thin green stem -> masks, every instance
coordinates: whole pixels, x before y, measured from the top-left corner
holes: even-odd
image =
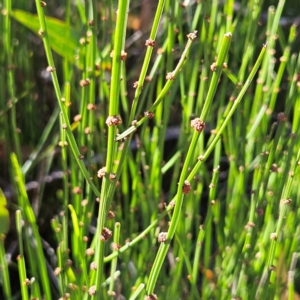
[[[7,263],[6,258],[4,244],[5,236],[1,234],[0,239],[0,254],[1,256],[0,261],[0,265],[2,272],[2,276],[3,284],[2,282],[3,290],[3,294],[5,299],[10,299],[12,298],[11,289],[11,285],[9,276],[9,272]]]
[[[113,251],[116,252],[117,252],[119,247],[120,237],[121,224],[117,222],[116,221],[114,228],[114,232]],[[116,272],[117,266],[117,257],[115,257],[111,262],[111,266],[110,270],[111,274],[114,274]],[[114,293],[113,294],[114,284],[115,282],[113,277],[112,279],[109,286],[109,294],[113,299]]]
[[[151,57],[153,51],[153,47],[149,45],[147,49],[141,70],[138,82],[131,109],[130,114],[128,126],[130,126],[135,117],[137,107],[140,95],[142,91],[145,79],[148,69]],[[158,29],[159,24],[163,10],[165,2],[165,0],[159,0],[156,11],[150,34],[149,40],[154,41],[156,37]]]
[[[19,131],[20,131],[17,127],[16,118],[17,120],[17,114],[16,109],[17,99],[15,93],[14,70],[15,66],[13,64],[13,53],[11,33],[11,19],[10,15],[11,11],[11,0],[4,0],[4,6],[3,11],[5,12],[4,17],[5,15],[4,24],[4,32],[5,42],[4,44],[6,56],[6,63],[8,82],[8,92],[10,100],[9,99],[10,113],[11,131],[12,139],[14,143],[14,149],[18,157],[18,161],[22,162],[21,148],[20,145]]]
[[[145,116],[138,121],[132,126],[130,127],[121,134],[118,135],[114,140],[118,141],[123,139],[133,132],[148,119],[153,117],[154,112],[158,106],[162,101],[170,89],[173,84],[174,81],[181,70],[188,57],[188,54],[190,50],[193,41],[196,37],[196,30],[194,33],[190,33],[188,36],[188,41],[179,61],[175,68],[172,72],[168,73],[166,77],[167,81],[155,101],[151,106],[145,113]]]
[[[19,210],[17,211],[16,212],[16,226],[18,234],[19,250],[19,256],[17,257],[19,274],[20,283],[21,289],[22,299],[27,300],[29,299],[28,292],[28,286],[29,284],[28,279],[26,274],[26,270],[24,252],[23,246],[22,223],[22,218],[21,211]]]
[[[103,178],[101,190],[100,203],[98,214],[96,237],[97,237],[96,256],[96,260],[98,267],[95,280],[96,287],[96,291],[100,292],[101,280],[103,267],[104,249],[104,240],[100,239],[107,217],[110,200],[108,197],[109,195],[109,186],[116,183],[111,183],[109,178],[111,175],[113,168],[113,162],[115,158],[115,150],[116,144],[114,140],[117,130],[117,125],[120,123],[119,118],[119,97],[121,66],[123,62],[124,52],[124,45],[126,34],[126,27],[129,5],[129,0],[125,1],[119,1],[115,34],[112,67],[112,74],[109,105],[109,115],[106,121],[108,128],[108,139],[106,161],[106,174]],[[113,120],[117,120],[116,124]]]
[[[18,198],[20,207],[22,208],[23,213],[26,220],[30,225],[32,229],[32,234],[35,240],[35,247],[36,255],[38,259],[39,263],[39,273],[41,282],[45,295],[47,299],[51,299],[51,292],[50,288],[49,277],[47,273],[46,262],[43,250],[41,239],[33,210],[29,202],[28,196],[25,187],[24,177],[22,173],[16,157],[13,153],[11,156],[11,160],[14,171],[15,180],[17,184],[19,191],[19,196]]]
[[[213,150],[216,144],[220,138],[229,121],[236,110],[243,97],[251,83],[261,63],[265,53],[266,49],[266,45],[264,45],[256,62],[251,72],[244,85],[230,110],[227,115],[224,121],[218,130],[213,140],[206,151],[205,152],[199,159],[199,160],[195,166],[192,170],[187,180],[192,180],[198,171],[203,161],[205,161]]]
[[[62,113],[65,124],[62,125],[66,131],[69,144],[75,159],[84,177],[98,198],[100,195],[98,189],[92,181],[90,176],[87,171],[85,166],[82,160],[83,157],[79,150],[72,132],[68,117],[67,108],[65,104],[65,99],[61,97],[61,93],[54,62],[50,45],[44,13],[44,7],[42,7],[40,1],[36,0],[36,6],[38,14],[40,25],[41,26],[40,33],[44,42],[44,46],[48,63],[47,69],[51,74],[51,76],[55,92],[56,97]]]
[[[170,243],[174,235],[179,221],[183,203],[185,186],[190,184],[186,180],[188,169],[194,153],[198,138],[202,130],[196,131],[195,129],[189,148],[181,173],[177,190],[175,207],[171,222],[166,238],[166,242],[161,243],[160,247],[151,270],[146,288],[147,294],[149,295],[153,293],[156,282],[161,268],[166,255],[169,248]],[[201,114],[201,118],[205,117],[211,104],[214,94],[216,90],[218,81],[220,77],[223,64],[229,48],[231,38],[231,34],[226,34],[223,39],[222,47],[220,50],[220,54],[221,60],[218,56],[217,62],[213,69],[215,72],[213,75],[213,77],[205,105]]]

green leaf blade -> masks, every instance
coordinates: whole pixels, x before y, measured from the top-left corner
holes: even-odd
[[[53,51],[65,58],[70,62],[76,65],[80,68],[83,68],[83,57],[80,52],[79,41],[80,37],[80,33],[74,29],[69,27],[66,23],[58,19],[50,17],[46,17],[46,20],[49,37]],[[17,21],[26,27],[31,30],[40,37],[39,33],[40,27],[38,16],[21,10],[15,10],[11,12],[11,16]]]

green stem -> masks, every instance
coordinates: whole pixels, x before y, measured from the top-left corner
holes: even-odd
[[[11,11],[11,0],[4,1],[4,6],[3,11],[5,11],[4,28],[4,34],[5,40],[4,44],[6,56],[6,60],[7,64],[6,66],[7,70],[8,82],[8,92],[10,100],[9,102],[11,115],[10,114],[11,129],[12,139],[14,143],[14,147],[19,161],[20,163],[22,160],[19,135],[16,120],[17,116],[16,111],[16,106],[17,100],[15,92],[16,89],[14,79],[14,70],[15,66],[13,64],[13,51],[11,43],[12,43],[11,34],[11,19],[10,15]]]
[[[5,236],[2,234],[1,233],[0,240],[0,256],[1,254],[0,261],[0,267],[2,271],[2,276],[3,284],[2,282],[3,290],[3,294],[5,299],[10,299],[12,298],[11,291],[11,285],[9,275],[8,267],[6,259],[4,244]]]
[[[66,131],[67,136],[69,143],[71,149],[75,159],[84,177],[94,192],[96,196],[100,196],[98,189],[92,181],[90,176],[82,160],[82,156],[79,150],[72,132],[68,116],[67,108],[64,102],[65,102],[61,95],[61,92],[58,80],[55,66],[50,45],[50,44],[43,8],[40,1],[36,0],[36,6],[38,14],[40,25],[41,26],[40,33],[42,37],[46,54],[48,65],[47,69],[51,74],[51,76],[55,92],[56,97],[62,113],[65,124],[63,127]]]
[[[19,205],[22,209],[26,220],[30,225],[32,230],[32,234],[35,240],[35,248],[33,249],[36,253],[36,256],[39,263],[39,271],[40,279],[45,295],[46,299],[51,299],[51,294],[49,278],[47,271],[46,264],[46,259],[44,255],[41,239],[33,210],[29,202],[28,196],[25,187],[25,183],[24,178],[17,160],[16,155],[12,154],[11,156],[11,160],[14,171],[15,180],[18,186],[19,190],[19,195],[18,199],[19,201]]]
[[[241,101],[244,95],[251,83],[261,63],[265,53],[266,49],[266,45],[264,45],[256,62],[253,68],[242,89],[235,101],[233,105],[227,115],[224,121],[218,130],[213,140],[204,154],[199,160],[189,175],[187,180],[192,180],[198,171],[201,165],[208,157],[214,148],[216,144],[220,138],[223,132],[231,118],[237,107]]]
[[[108,211],[107,207],[110,202],[109,195],[109,188],[111,184],[115,184],[114,182],[110,182],[109,176],[111,175],[113,168],[113,162],[115,158],[115,146],[116,144],[114,139],[117,131],[117,126],[107,123],[108,127],[108,140],[106,162],[106,174],[103,179],[101,190],[100,203],[98,214],[96,236],[97,240],[96,253],[96,260],[98,268],[96,274],[95,282],[96,286],[96,291],[100,293],[101,280],[103,267],[104,251],[104,241],[100,239],[107,217]],[[129,0],[124,1],[119,1],[115,34],[113,55],[112,72],[112,77],[110,93],[109,108],[109,118],[119,118],[119,97],[121,65],[123,63],[122,58],[126,33],[126,28],[129,4]]]
[[[25,261],[23,246],[22,224],[22,218],[21,211],[19,210],[17,211],[16,212],[16,226],[18,235],[19,249],[19,256],[17,257],[19,274],[20,283],[21,289],[22,299],[26,300],[29,299],[28,292],[28,287],[29,283],[26,283],[28,279],[27,280]]]
[[[130,126],[135,116],[139,98],[143,88],[144,82],[148,69],[153,49],[153,47],[149,46],[148,45],[147,49],[140,74],[137,87],[133,101],[131,110],[129,120],[128,126]],[[159,3],[158,3],[156,12],[151,31],[149,39],[155,41],[159,24],[163,10],[165,2],[165,0],[159,0]]]
[[[159,249],[149,276],[149,279],[147,284],[146,289],[148,295],[152,294],[161,268],[164,260],[169,248],[170,243],[175,233],[180,217],[184,196],[183,191],[188,170],[191,161],[197,144],[198,138],[201,132],[195,130],[189,148],[181,173],[179,181],[178,188],[176,196],[176,202],[174,212],[172,217],[171,222],[166,238],[166,242],[162,242]],[[231,34],[225,34],[223,40],[222,46],[220,50],[220,54],[218,58],[216,63],[213,68],[214,72],[209,91],[201,116],[203,118],[205,118],[212,101],[214,95],[217,87],[218,81],[221,75],[223,64],[228,51],[231,39]]]
[[[165,96],[169,91],[175,79],[181,70],[188,57],[188,54],[190,50],[192,43],[196,36],[197,31],[188,35],[189,39],[178,63],[176,67],[172,72],[168,73],[166,78],[168,79],[166,83],[153,104],[152,105],[145,113],[150,113],[150,115],[154,112],[158,105],[161,103]],[[126,137],[130,134],[132,133],[147,120],[149,119],[149,115],[146,115],[142,118],[132,126],[130,127],[121,134],[116,137],[115,140],[117,141],[121,140]]]

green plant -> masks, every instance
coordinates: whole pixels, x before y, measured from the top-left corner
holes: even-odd
[[[1,101],[1,138],[6,143],[7,176],[18,201],[8,201],[1,194],[1,259],[3,294],[5,298],[88,299],[110,299],[123,296],[127,299],[177,299],[185,297],[192,299],[279,299],[285,295],[291,300],[296,296],[294,276],[299,248],[298,190],[300,153],[299,134],[300,95],[299,90],[300,56],[292,52],[296,44],[296,25],[282,26],[285,1],[281,0],[267,11],[256,1],[226,1],[221,5],[217,0],[198,2],[159,0],[152,13],[146,2],[141,5],[136,1],[91,1],[59,4],[36,1],[36,15],[24,0],[12,9],[10,0],[4,2],[1,42],[6,48],[0,57]],[[17,265],[14,259],[8,263],[4,256],[8,217],[7,202],[16,219],[16,229],[19,247]],[[37,176],[39,182],[36,193],[31,199],[25,182]],[[44,178],[57,168],[61,170],[59,183],[45,183]],[[16,293],[8,276],[17,268],[21,288]],[[43,70],[40,75],[50,83],[34,78],[30,65]],[[150,31],[139,16],[152,18]],[[45,94],[54,102],[41,105]],[[32,51],[31,39],[40,51]],[[27,76],[25,81],[19,84],[23,73]],[[29,154],[23,154],[26,146],[31,149]]]

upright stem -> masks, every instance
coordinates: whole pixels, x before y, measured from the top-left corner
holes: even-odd
[[[14,72],[14,67],[12,57],[13,51],[12,53],[11,38],[11,24],[10,20],[11,4],[11,0],[5,0],[4,3],[4,7],[3,11],[5,11],[4,28],[5,43],[4,44],[7,64],[6,67],[7,67],[8,87],[8,92],[10,100],[10,113],[11,130],[12,138],[14,145],[14,149],[17,155],[18,161],[22,164],[22,159],[21,152],[19,135],[17,126],[16,121],[16,97],[15,93]]]
[[[115,158],[115,138],[117,131],[117,126],[120,122],[119,111],[119,97],[121,66],[124,59],[124,47],[126,32],[126,27],[129,4],[129,0],[119,1],[115,34],[114,43],[111,84],[109,104],[109,115],[106,122],[108,126],[108,141],[106,161],[106,174],[103,178],[98,215],[96,236],[97,240],[96,251],[96,260],[98,268],[96,273],[95,284],[96,291],[99,293],[101,281],[103,266],[105,238],[102,235],[108,212],[107,206],[110,201],[109,196],[113,196],[108,193],[110,185],[114,184],[109,178],[112,174],[113,166],[113,162]],[[109,121],[113,119],[117,120],[117,124]]]
[[[69,143],[71,149],[75,159],[84,177],[94,192],[98,197],[100,196],[99,192],[97,188],[92,181],[90,176],[87,171],[82,159],[83,158],[79,150],[72,132],[68,116],[67,108],[61,95],[61,92],[58,80],[55,66],[50,45],[47,29],[45,17],[43,7],[40,1],[36,0],[36,6],[38,14],[40,24],[41,28],[39,32],[42,37],[46,54],[48,65],[47,70],[50,72],[57,100],[61,110],[63,117],[65,123],[63,127],[66,131],[67,136]]]
[[[170,243],[174,235],[179,221],[181,209],[184,197],[184,193],[183,190],[185,185],[185,181],[192,157],[201,131],[195,131],[192,138],[192,139],[181,173],[177,190],[175,207],[171,222],[166,238],[166,242],[161,243],[159,250],[152,268],[150,274],[146,289],[148,295],[153,293],[154,289],[161,267],[166,255],[169,248]],[[212,78],[211,85],[209,91],[201,116],[203,118],[205,118],[212,101],[214,95],[217,87],[217,84],[222,72],[222,67],[226,56],[229,49],[231,38],[231,34],[225,34],[222,45],[218,59],[214,67],[214,73]]]

